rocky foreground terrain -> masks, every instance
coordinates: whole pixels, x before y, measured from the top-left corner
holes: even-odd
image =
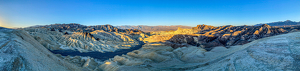
[[[53,24],[51,25],[39,26],[15,29],[9,29],[0,27],[0,70],[3,71],[80,71],[159,71],[163,70],[166,71],[182,70],[191,71],[241,71],[245,70],[256,71],[272,71],[276,70],[283,71],[300,71],[300,33],[297,27],[284,27],[286,28],[270,26],[266,24],[258,26],[233,26],[229,25],[216,27],[207,25],[199,25],[190,29],[183,29],[179,28],[175,31],[165,31],[146,33],[139,30],[127,29],[119,29],[110,25],[106,25],[86,26],[78,24]],[[98,55],[89,56],[54,54],[49,51],[68,50],[87,54],[88,52],[99,53],[99,57],[92,58]],[[106,53],[112,53],[112,58],[105,60],[96,59],[102,57]],[[137,45],[142,46],[137,49],[124,52],[121,49],[131,49]],[[145,45],[141,44],[143,41]]]
[[[65,61],[52,53],[27,33],[26,31],[9,29],[4,28],[0,28],[0,70],[3,71],[80,71],[85,69],[80,67],[79,67],[71,63]]]

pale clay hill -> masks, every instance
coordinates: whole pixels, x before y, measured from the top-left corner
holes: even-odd
[[[106,32],[102,30],[96,30],[92,32],[88,33],[80,32],[70,32],[66,31],[67,33],[68,34],[57,31],[52,31],[48,29],[44,28],[25,28],[21,30],[25,30],[26,31],[34,38],[45,47],[51,50],[76,50],[82,52],[89,52],[93,51],[102,52],[113,52],[117,50],[118,49],[128,49],[131,47],[139,44],[139,42],[131,37],[125,34],[121,34],[116,32]]]
[[[67,56],[62,56],[58,54],[56,54],[56,55],[52,53],[45,47],[40,43],[33,38],[27,31],[21,30],[8,29],[0,27],[0,55],[0,70],[3,71],[103,71],[99,67],[98,68],[99,64],[103,64],[96,59],[88,57],[81,57],[77,56],[73,57]]]
[[[162,70],[167,71],[179,70],[196,71],[241,71],[243,70],[258,71],[262,70],[267,71],[282,70],[287,71],[300,71],[300,44],[299,46],[300,33],[297,32],[298,28],[285,28],[273,27],[268,25],[256,26],[223,26],[217,27],[206,25],[199,25],[191,29],[179,29],[175,31],[168,31],[152,32],[149,34],[138,30],[122,29],[121,30],[112,26],[108,25],[87,26],[76,24],[56,24],[50,25],[18,29],[12,29],[0,28],[0,51],[1,55],[0,60],[0,70],[5,71],[85,71],[149,71],[158,71]],[[146,44],[139,49],[126,53],[128,54],[118,55],[113,58],[103,61],[91,57],[75,56],[63,56],[59,54],[54,54],[49,51],[56,50],[71,50],[83,52],[114,52],[120,49],[130,49],[130,47],[138,45],[140,41],[144,41]],[[214,46],[219,43],[221,45]],[[233,39],[235,42],[231,42]]]
[[[25,28],[21,28],[20,30],[25,30],[29,32],[35,39],[39,41],[42,45],[51,50],[74,50],[82,52],[95,52],[93,51],[100,52],[113,52],[119,49],[129,49],[134,46],[139,44],[139,40],[144,40],[142,39],[148,35],[144,35],[144,32],[140,31],[141,30],[125,29],[119,29],[113,26],[109,25],[103,25],[87,26],[74,23],[70,23],[72,24],[54,24],[41,26],[37,26]]]

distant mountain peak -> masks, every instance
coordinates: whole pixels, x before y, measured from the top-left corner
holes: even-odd
[[[177,31],[178,30],[182,30],[182,28],[178,27]]]
[[[271,27],[271,26],[267,24],[263,24],[263,25],[260,26],[262,27]]]
[[[300,25],[300,22],[290,21],[292,20],[287,20],[285,21],[274,22],[268,23],[264,23],[271,26],[295,26]],[[253,25],[256,26],[260,26],[264,24],[255,24],[257,25]]]
[[[197,29],[206,30],[210,29],[215,28],[214,26],[202,24],[203,25],[197,25],[197,27],[193,27],[193,29]]]
[[[293,22],[291,20],[287,20],[284,22]]]

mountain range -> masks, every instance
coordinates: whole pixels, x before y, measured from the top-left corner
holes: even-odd
[[[292,26],[299,26],[300,24],[300,20],[299,22],[288,20],[284,21],[282,21],[269,23],[264,23],[270,25],[271,26],[275,26],[282,27],[287,26],[285,27]],[[253,26],[259,26],[264,24],[257,24]]]
[[[126,25],[122,26],[116,26],[117,28],[122,29],[136,29],[140,30],[144,32],[150,32],[165,31],[173,31],[177,30],[178,27],[185,29],[190,29],[193,27],[189,26],[176,25],[168,26],[151,26],[143,25],[133,26],[129,25]],[[292,20],[288,20],[284,21],[275,22],[267,23],[263,23],[271,26],[283,27],[286,26],[286,27],[289,26],[300,26],[300,22],[290,21]],[[264,24],[255,24],[257,25],[253,25],[256,26],[260,26]]]
[[[300,71],[300,36],[300,26],[295,25],[282,27],[278,26],[272,26],[267,24],[263,24],[252,26],[242,25],[244,26],[237,26],[227,25],[223,26],[199,25],[192,27],[182,28],[182,26],[171,26],[167,29],[163,28],[169,26],[157,26],[163,29],[151,29],[147,26],[151,32],[146,32],[139,30],[144,28],[139,26],[137,30],[129,27],[128,29],[123,29],[110,25],[101,25],[89,26],[73,23],[68,24],[60,24],[42,25],[23,28],[12,29],[0,27],[0,70],[3,71],[120,71],[124,70],[133,71],[172,71],[176,70],[189,71],[242,71],[246,70],[261,71]],[[174,29],[176,27],[176,30],[171,31],[170,28]],[[165,30],[163,31],[152,31],[154,30]],[[284,21],[290,23],[292,21]],[[280,24],[286,25],[284,22]]]

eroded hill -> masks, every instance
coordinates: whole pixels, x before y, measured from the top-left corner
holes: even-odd
[[[58,31],[67,30],[73,32],[92,32],[96,30],[102,30],[108,32],[116,32],[120,33],[133,34],[138,34],[142,33],[142,31],[135,29],[120,29],[111,25],[103,25],[87,26],[74,23],[69,23],[71,24],[54,24],[41,26],[37,26],[29,27],[30,28],[47,28],[53,30],[51,31],[58,30]]]
[[[83,52],[90,52],[94,51],[101,52],[113,52],[119,49],[129,49],[134,46],[139,44],[139,39],[142,39],[140,34],[144,32],[139,30],[123,29],[119,29],[109,25],[108,25],[86,26],[78,24],[55,24],[53,25],[48,25],[36,27],[24,28],[18,30],[24,30],[26,31],[33,37],[38,41],[45,47],[51,50],[73,50]]]
[[[207,50],[211,50],[213,47],[220,46],[225,46],[225,47],[229,46],[238,45],[242,45],[258,39],[267,37],[286,33],[296,31],[299,29],[295,28],[292,29],[290,28],[285,28],[273,27],[266,24],[259,26],[230,26],[232,25],[216,27],[207,25],[198,25],[197,27],[193,27],[193,29],[179,29],[175,31],[161,32],[153,32],[149,38],[146,38],[145,42],[163,42],[175,48],[191,45],[194,46],[201,47]]]

